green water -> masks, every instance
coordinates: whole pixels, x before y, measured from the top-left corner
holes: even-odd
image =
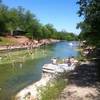
[[[69,46],[67,42],[62,42],[58,43],[46,46],[42,46],[41,48],[33,49],[31,53],[29,51],[25,50],[17,51],[2,53],[0,55],[1,55],[3,59],[0,62],[0,100],[13,100],[13,98],[15,94],[26,86],[32,84],[34,82],[38,81],[41,77],[42,70],[42,66],[46,63],[50,62],[50,60],[52,57],[56,57],[63,58],[71,56],[76,56],[80,53],[77,51],[76,50],[77,46]]]

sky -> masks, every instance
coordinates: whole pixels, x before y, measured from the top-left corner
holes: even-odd
[[[79,9],[77,4],[76,3],[77,0],[2,0],[3,2],[3,3],[12,8],[12,7],[16,7],[21,6],[27,10],[29,10],[34,14],[35,14],[38,20],[40,20],[40,23],[44,24],[44,25],[49,23],[54,25],[54,26],[58,31],[65,30],[68,32],[72,32],[76,34],[79,34],[80,30],[77,30],[76,27],[77,23],[78,23],[83,20],[81,19],[83,18],[79,18],[77,13],[78,9]]]

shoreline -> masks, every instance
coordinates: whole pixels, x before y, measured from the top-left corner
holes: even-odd
[[[43,39],[39,41],[37,40],[28,41],[26,42],[21,44],[11,45],[2,45],[4,46],[0,45],[0,49],[1,53],[3,51],[18,50],[25,49],[30,49],[37,48],[43,45],[46,45],[56,43],[61,41],[62,40],[50,39]]]
[[[47,45],[56,43],[60,42],[60,40],[52,39],[43,39],[39,41],[36,40],[30,41],[29,41],[26,43],[18,45],[12,45],[6,46],[8,45],[3,46],[0,46],[0,55],[1,53],[0,58],[0,64],[6,64],[11,63],[12,65],[13,66],[15,62],[21,62],[22,61],[23,63],[26,59],[27,61],[27,55],[28,55],[33,59],[34,54],[33,56],[32,51],[33,50],[36,48],[38,48],[44,45]],[[21,52],[21,54],[26,54],[23,56],[21,56],[16,52]],[[15,55],[14,53],[12,52],[15,52]],[[7,55],[4,54],[7,53]],[[9,54],[12,53],[14,54]],[[25,53],[24,51],[25,49]],[[17,53],[17,56],[16,54]]]
[[[56,64],[58,65],[51,64],[47,64],[49,65],[45,64],[43,67],[42,72],[42,76],[40,80],[35,83],[33,83],[30,85],[29,85],[18,92],[15,96],[15,100],[27,100],[25,99],[30,100],[41,100],[41,94],[42,90],[41,89],[46,87],[47,85],[51,85],[52,87],[54,80],[55,82],[57,77],[65,72],[66,72],[66,73],[75,69],[76,65],[73,65],[69,67],[68,64]],[[45,70],[46,69],[48,70]]]
[[[42,76],[40,80],[36,82],[31,84],[32,85],[29,85],[22,89],[17,93],[16,94],[14,99],[17,100],[27,100],[25,99],[29,100],[31,100],[27,98],[29,97],[33,100],[38,100],[40,98],[40,94],[38,93],[42,90],[38,88],[40,88],[44,87],[52,81],[53,81],[53,80],[55,76],[54,74],[50,74],[46,75],[47,74],[42,74]]]

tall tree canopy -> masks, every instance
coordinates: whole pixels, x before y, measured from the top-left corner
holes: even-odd
[[[100,0],[78,0],[77,4],[79,4],[80,8],[78,12],[79,16],[83,16],[84,17],[84,21],[78,24],[78,27],[80,27],[82,31],[81,33],[83,34],[84,38],[88,38],[89,41],[93,43],[96,43],[92,41],[96,40],[95,39],[98,41],[95,41],[99,43],[100,33]]]
[[[80,7],[80,10],[78,12],[79,16],[83,16],[84,17],[84,21],[78,24],[77,28],[79,28],[80,27],[82,31],[81,30],[81,34],[84,34],[80,36],[82,36],[86,39],[87,37],[88,41],[95,43],[95,42],[92,41],[97,40],[96,42],[99,42],[100,32],[100,1],[98,0],[78,0],[77,4],[78,3]]]
[[[25,35],[29,37],[30,38],[35,39],[48,38],[61,39],[72,40],[76,40],[73,38],[77,37],[73,34],[72,36],[72,33],[65,32],[61,31],[59,32],[55,29],[53,25],[51,24],[42,25],[39,21],[34,14],[33,14],[28,10],[27,10],[20,6],[16,8],[10,8],[2,3],[2,0],[0,3],[0,35],[6,35],[4,34],[8,35],[6,34],[14,35],[13,33],[17,31],[19,31],[23,32],[23,35]]]

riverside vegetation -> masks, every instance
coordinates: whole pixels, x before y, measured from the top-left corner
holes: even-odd
[[[78,3],[80,7],[79,13],[78,11],[79,15],[79,16],[83,16],[84,18],[83,22],[80,22],[77,27],[78,28],[79,28],[82,30],[79,36],[80,39],[83,40],[85,39],[87,41],[86,44],[89,45],[95,46],[94,54],[92,53],[91,52],[90,58],[94,57],[95,54],[95,60],[91,59],[93,62],[94,60],[97,65],[93,67],[96,68],[97,68],[98,74],[95,78],[91,77],[93,74],[94,76],[95,72],[92,72],[91,69],[92,66],[88,66],[88,64],[85,64],[85,66],[82,66],[70,75],[72,79],[71,81],[77,85],[86,87],[87,86],[93,87],[95,86],[99,90],[100,85],[96,85],[100,80],[95,80],[95,79],[99,77],[96,77],[99,76],[100,76],[100,67],[99,68],[100,60],[100,55],[99,57],[100,52],[98,52],[97,55],[95,51],[97,51],[100,47],[100,12],[100,2],[97,0],[78,0],[77,4]],[[69,32],[67,35],[65,31],[57,32],[57,31],[51,24],[43,25],[40,23],[39,22],[34,15],[33,15],[28,11],[26,11],[20,7],[17,8],[19,9],[12,9],[14,8],[8,9],[7,6],[1,3],[0,6],[1,7],[0,12],[0,23],[3,23],[1,24],[0,25],[1,29],[0,31],[0,35],[5,35],[5,33],[9,33],[10,34],[14,33],[15,30],[23,32],[24,35],[28,36],[28,37],[33,39],[33,38],[37,39],[46,38],[50,38],[65,39],[70,40],[77,39],[76,37],[72,38],[73,37],[72,33],[70,36]],[[53,92],[51,94],[51,90],[54,90],[52,91],[56,90],[56,86],[60,86],[55,84],[53,88],[53,85],[50,90],[50,86],[47,86],[47,87],[48,92],[44,89],[43,88],[44,92],[49,93],[49,95],[42,94],[44,99],[42,100],[46,100],[46,96],[53,98],[51,95]],[[83,80],[86,76],[83,75],[87,75],[88,77],[88,73],[89,74],[90,80]],[[22,18],[29,19],[28,23],[26,19],[25,23],[24,24]],[[94,98],[94,97],[91,99],[96,100],[99,98]],[[90,75],[87,71],[91,71],[91,73]],[[12,20],[10,24],[10,19],[13,19],[13,22]],[[76,76],[77,78],[78,81],[76,83]],[[73,98],[77,100],[80,98]],[[19,15],[18,14],[23,16],[17,16],[15,15]],[[16,24],[17,25],[13,24],[12,22],[16,23]],[[64,82],[61,82],[61,86],[63,83]],[[24,11],[27,13],[22,13]],[[29,17],[25,16],[27,15],[31,17]],[[77,73],[75,76],[75,72],[77,72]],[[54,99],[55,97],[56,93],[55,95],[54,93]],[[83,60],[82,56],[81,59]],[[79,73],[80,71],[81,73],[81,74]],[[9,14],[9,19],[8,17]],[[16,21],[17,19],[18,21]],[[18,22],[17,24],[16,22]],[[5,16],[7,17],[4,17]],[[1,40],[2,42],[2,39]],[[59,82],[58,83],[59,85]],[[88,83],[90,84],[87,84]],[[58,92],[58,89],[57,90]],[[100,77],[99,78],[100,79]],[[49,88],[49,90],[48,89]]]
[[[49,84],[46,84],[48,85],[39,89],[40,91],[41,100],[56,100],[56,99],[63,89],[64,89],[68,82],[67,81],[66,79],[65,81],[65,76],[66,72],[63,73],[57,76],[55,80]]]
[[[48,38],[58,39],[67,40],[77,40],[77,36],[75,34],[64,31],[66,30],[58,31],[56,30],[52,24],[47,24],[45,25],[41,24],[34,14],[33,14],[28,10],[27,10],[20,6],[16,8],[10,8],[1,1],[0,2],[0,36],[13,35],[11,36],[19,35],[23,35],[28,37],[32,39],[39,39],[37,40]],[[0,40],[2,43],[2,37]]]

